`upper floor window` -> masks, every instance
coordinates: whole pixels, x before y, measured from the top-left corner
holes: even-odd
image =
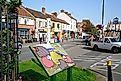
[[[27,20],[25,18],[24,22],[26,26],[27,24]]]
[[[58,23],[57,26],[58,30],[60,28]]]
[[[54,22],[52,25],[52,28],[56,27],[55,26]]]
[[[47,22],[45,22],[45,26],[47,26]]]
[[[43,26],[42,25],[42,21],[39,21],[39,27]]]

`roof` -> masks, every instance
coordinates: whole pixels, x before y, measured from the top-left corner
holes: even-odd
[[[70,25],[68,24],[70,23],[68,23],[64,20],[57,18],[57,17],[46,13],[46,15],[45,13],[46,18],[51,18],[52,21],[58,22],[62,23]]]
[[[76,19],[73,17],[71,17],[73,16],[65,12],[63,12],[71,18],[71,19],[78,20]]]
[[[30,17],[34,17],[32,15],[25,10],[23,6],[21,6],[17,8],[18,11],[18,15],[23,16]]]
[[[65,21],[54,16],[46,13],[44,15],[42,12],[34,10],[29,8],[25,8],[27,11],[31,13],[34,17],[39,18],[46,19],[47,18],[51,18],[52,21],[58,22],[62,23],[67,24],[69,25],[70,24]]]
[[[26,8],[26,10],[30,12],[34,17],[39,18],[46,19],[46,16],[40,12],[29,8]]]

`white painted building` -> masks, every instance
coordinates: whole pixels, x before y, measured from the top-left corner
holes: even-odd
[[[42,13],[40,12],[42,11],[37,11],[32,9],[26,8],[35,18],[35,39],[36,37],[38,42],[39,41],[41,37],[42,39],[42,41],[46,41],[47,33],[48,32],[44,30],[47,28],[47,23],[46,16]]]
[[[72,32],[76,33],[77,32],[76,23],[77,25],[77,20],[73,17],[72,16],[70,13],[66,12],[63,10],[61,10],[60,14],[58,14],[57,18],[59,18],[66,21],[68,24],[69,22],[69,25],[67,29],[70,33]]]
[[[21,6],[18,8],[17,7],[18,11],[18,33],[19,37],[21,37],[23,41],[23,42],[31,40],[32,42],[32,35],[33,37],[32,31],[36,30],[35,29],[35,25],[34,16],[25,9],[25,7]]]

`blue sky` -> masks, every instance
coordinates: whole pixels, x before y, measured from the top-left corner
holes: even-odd
[[[102,8],[101,10],[102,6],[102,0],[22,0],[24,6],[37,10],[42,10],[40,9],[44,6],[45,7],[47,12],[50,13],[56,11],[58,14],[62,8],[63,9],[66,11],[70,12],[73,16],[74,17],[79,21],[81,21],[83,19],[90,19],[92,23],[96,25],[96,24],[100,24],[101,22],[101,14]],[[120,21],[121,17],[121,8],[120,10],[121,6],[120,7],[121,3],[121,0],[105,0],[105,9],[104,24],[107,24],[108,21],[113,19],[114,17],[118,17]]]

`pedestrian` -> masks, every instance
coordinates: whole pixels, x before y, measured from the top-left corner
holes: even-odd
[[[42,37],[39,38],[40,44],[42,43]]]

